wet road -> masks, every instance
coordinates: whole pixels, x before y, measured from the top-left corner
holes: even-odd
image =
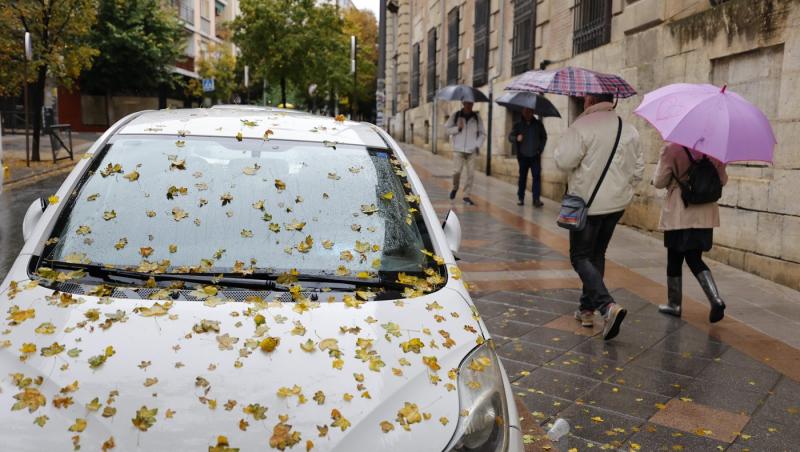
[[[61,174],[37,182],[30,185],[9,190],[7,188],[0,196],[0,281],[2,281],[12,265],[24,243],[22,236],[22,222],[26,211],[31,202],[40,197],[45,197],[54,194],[68,174]]]

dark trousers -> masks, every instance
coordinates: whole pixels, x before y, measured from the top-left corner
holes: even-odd
[[[688,250],[684,252],[671,248],[668,248],[668,254],[667,277],[682,277],[682,267],[684,260],[685,260],[693,275],[696,275],[701,272],[709,269],[702,259],[703,250]]]
[[[598,310],[604,315],[608,304],[614,302],[603,281],[605,266],[605,254],[617,223],[623,215],[624,211],[609,214],[588,216],[586,227],[581,231],[570,231],[570,259],[574,270],[578,273],[583,285],[583,290],[580,302],[580,310]]]
[[[536,156],[530,157],[518,156],[519,173],[518,186],[518,199],[524,201],[527,184],[527,177],[529,170],[532,178],[532,192],[533,200],[536,201],[540,199],[541,183],[541,155],[537,154]]]

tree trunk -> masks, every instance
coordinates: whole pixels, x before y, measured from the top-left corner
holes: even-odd
[[[40,146],[40,137],[42,126],[42,110],[44,99],[44,94],[47,71],[47,65],[41,65],[37,72],[37,79],[33,86],[31,112],[33,123],[33,135],[32,146],[31,161],[41,161],[39,150]]]
[[[287,108],[286,91],[286,79],[285,77],[281,77],[281,96],[283,108]]]

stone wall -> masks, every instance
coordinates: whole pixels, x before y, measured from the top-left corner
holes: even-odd
[[[707,0],[612,0],[611,42],[579,55],[572,55],[574,0],[537,0],[534,67],[544,60],[551,60],[549,69],[569,65],[620,74],[642,94],[668,84],[678,82],[725,84],[761,108],[770,119],[778,139],[773,165],[754,163],[728,165],[729,181],[720,204],[722,226],[715,232],[715,246],[711,254],[715,259],[800,290],[800,197],[795,195],[793,180],[800,176],[800,4],[797,0],[731,0],[713,8]],[[437,152],[447,155],[451,151],[440,126],[460,105],[452,102],[437,102],[435,118],[433,104],[425,102],[426,33],[433,26],[438,26],[437,74],[443,87],[446,74],[446,29],[441,28],[441,16],[460,4],[462,23],[460,27],[460,83],[471,84],[474,0],[438,0],[429,4],[419,0],[409,14],[408,0],[402,0],[399,18],[398,44],[405,39],[406,56],[410,52],[409,35],[422,46],[421,70],[423,83],[420,107],[409,109],[407,101],[391,119],[390,132],[397,138],[432,148],[435,139]],[[646,232],[655,233],[664,193],[649,184],[663,142],[656,131],[632,112],[642,99],[641,95],[619,101],[617,109],[624,119],[633,123],[640,132],[647,165],[645,176],[623,221]],[[514,5],[509,1],[491,3],[489,74],[493,82],[479,88],[498,97],[512,78],[510,68]],[[543,157],[543,195],[558,200],[565,189],[564,175],[556,169],[551,156],[558,137],[575,117],[575,108],[566,97],[549,95],[563,117],[543,120],[550,138]],[[493,130],[491,142],[493,175],[513,182],[518,170],[506,138],[512,123],[511,114],[495,104],[491,118]],[[409,98],[410,58],[403,60],[404,76],[398,75],[398,92]],[[408,25],[413,21],[423,33],[402,32],[404,7]],[[488,116],[488,104],[475,104],[485,121]],[[487,153],[484,149],[479,167],[484,168]],[[387,76],[392,70],[392,61],[387,61]],[[433,122],[439,125],[434,137]],[[387,80],[387,94],[393,89]]]

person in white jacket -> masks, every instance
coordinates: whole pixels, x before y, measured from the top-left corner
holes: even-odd
[[[450,199],[454,199],[459,189],[462,170],[466,166],[465,182],[463,189],[463,202],[468,205],[475,205],[470,197],[476,156],[486,137],[486,133],[480,115],[473,111],[473,102],[463,101],[463,108],[448,118],[445,124],[445,130],[450,139],[453,150],[453,187],[450,193]]]
[[[635,185],[641,180],[644,170],[644,160],[637,129],[623,121],[619,143],[608,171],[588,212],[586,227],[581,231],[570,231],[570,259],[573,267],[580,277],[583,285],[580,307],[575,316],[586,327],[592,327],[595,310],[605,318],[603,337],[607,340],[616,336],[627,311],[615,303],[604,283],[605,254],[616,225],[633,197]],[[568,193],[588,201],[611,155],[619,127],[619,118],[614,109],[612,96],[587,94],[584,98],[584,111],[563,134],[554,153],[555,165],[568,174]]]

